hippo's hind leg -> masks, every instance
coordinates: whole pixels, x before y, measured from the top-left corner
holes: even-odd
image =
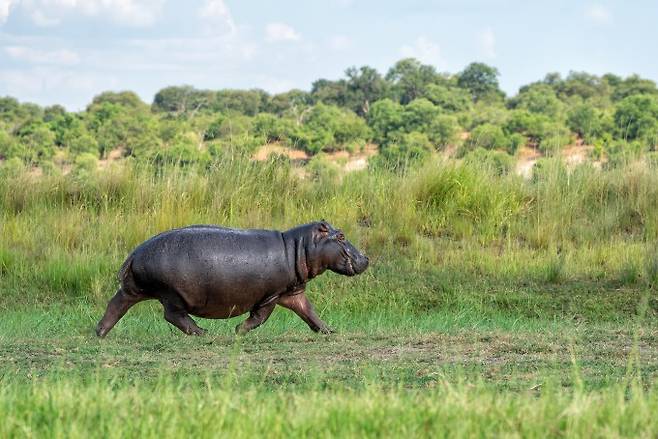
[[[328,334],[333,332],[317,315],[314,310],[312,305],[303,292],[297,294],[286,296],[282,296],[279,300],[278,304],[293,311],[301,318],[302,318],[313,331]]]
[[[260,305],[251,310],[250,315],[245,321],[240,324],[236,326],[235,331],[237,335],[243,335],[259,326],[265,322],[269,317],[275,308],[276,302],[272,301],[273,302]]]
[[[164,308],[164,316],[165,320],[175,326],[187,335],[203,335],[206,331],[199,327],[193,319],[189,315],[183,300],[176,292],[169,292],[161,296],[160,300]]]
[[[100,337],[104,337],[125,314],[132,306],[146,298],[140,295],[127,294],[121,287],[112,299],[108,303],[106,311],[103,317],[96,326],[96,334]]]

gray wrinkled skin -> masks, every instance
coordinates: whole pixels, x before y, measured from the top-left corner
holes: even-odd
[[[265,322],[277,304],[292,310],[304,320],[312,330],[327,333],[332,331],[315,313],[304,293],[306,282],[328,270],[351,277],[365,271],[369,260],[348,241],[340,231],[323,221],[296,227],[284,232],[265,230],[243,230],[204,225],[197,225],[169,231],[157,235],[138,246],[126,260],[119,273],[121,286],[109,303],[105,314],[95,329],[99,337],[104,337],[133,305],[143,300],[156,299],[162,303],[166,320],[187,334],[200,335],[205,331],[196,325],[189,314],[207,318],[229,318],[250,312],[250,317],[236,327],[236,332],[243,334]]]

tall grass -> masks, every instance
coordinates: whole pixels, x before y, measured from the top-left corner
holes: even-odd
[[[280,158],[258,164],[237,153],[228,154],[208,168],[186,167],[160,168],[152,165],[129,162],[90,174],[46,175],[37,177],[28,173],[0,174],[0,305],[19,300],[26,302],[74,299],[104,300],[114,288],[116,272],[126,254],[139,243],[162,230],[200,222],[238,227],[283,228],[323,218],[345,229],[347,236],[373,258],[373,269],[356,282],[357,297],[350,306],[406,307],[417,311],[445,303],[453,290],[504,289],[509,285],[522,286],[576,283],[628,288],[655,283],[655,252],[651,248],[658,235],[658,174],[647,163],[636,162],[606,171],[584,165],[568,171],[558,159],[545,160],[530,182],[513,175],[498,175],[482,166],[436,160],[402,175],[373,170],[350,173],[338,179],[333,173],[318,173],[316,178],[301,178],[295,168]],[[321,286],[337,292],[327,303],[343,302],[348,286],[329,277]]]
[[[588,392],[578,388],[563,390],[554,386],[532,389],[524,393],[498,393],[481,383],[439,381],[436,387],[422,390],[387,389],[373,384],[362,391],[317,389],[301,392],[265,392],[257,386],[244,389],[233,388],[232,383],[211,378],[194,385],[167,376],[148,384],[137,378],[126,383],[98,378],[88,380],[60,380],[53,376],[29,383],[22,380],[2,383],[0,390],[0,437],[164,437],[259,437],[434,437],[448,435],[452,437],[485,437],[505,435],[524,437],[654,437],[658,431],[658,420],[652,415],[658,408],[658,394],[654,388],[644,392],[640,386],[613,386],[604,390]]]

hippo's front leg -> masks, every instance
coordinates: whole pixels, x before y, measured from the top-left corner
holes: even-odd
[[[295,312],[298,316],[304,320],[313,331],[328,334],[333,332],[317,315],[314,310],[312,305],[303,292],[296,294],[287,296],[283,296],[279,298],[278,304]]]

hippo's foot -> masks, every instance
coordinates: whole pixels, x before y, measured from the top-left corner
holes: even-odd
[[[197,326],[198,327],[193,328],[189,328],[187,332],[186,331],[187,335],[199,336],[203,336],[207,331],[204,329]]]
[[[326,335],[335,333],[336,331],[333,329],[327,326],[325,326],[320,328],[319,328],[317,332],[321,333]]]
[[[99,323],[96,328],[95,331],[97,336],[101,338],[104,338],[107,334],[108,330],[105,328]]]
[[[246,334],[249,330],[245,328],[243,323],[239,323],[241,324],[236,325],[235,330],[236,335],[241,336]]]

